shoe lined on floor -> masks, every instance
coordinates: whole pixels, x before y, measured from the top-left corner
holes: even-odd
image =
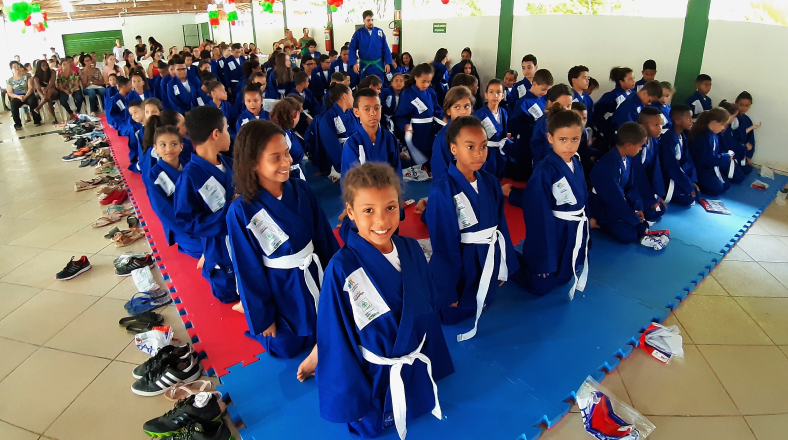
[[[91,265],[86,256],[82,256],[79,260],[74,260],[75,257],[72,257],[69,263],[65,267],[64,269],[59,272],[55,276],[57,280],[68,280],[72,279],[81,274],[91,269]]]
[[[149,435],[155,437],[160,437],[173,436],[181,432],[194,422],[212,422],[220,420],[222,416],[222,410],[218,401],[218,397],[210,392],[201,392],[180,400],[179,399],[172,409],[161,416],[146,422],[143,426],[143,430]]]
[[[196,380],[196,381],[188,383],[177,384],[169,388],[164,394],[165,399],[174,402],[184,399],[202,392],[209,392],[220,397],[221,393],[213,390],[213,383],[208,380]]]
[[[132,271],[145,267],[153,267],[155,263],[152,254],[148,254],[143,258],[133,257],[128,260],[125,264],[117,265],[115,267],[115,275],[122,277],[130,276]],[[118,232],[123,233],[123,230]]]
[[[219,420],[215,422],[209,422],[205,421],[199,422],[193,422],[180,432],[169,439],[172,440],[235,440],[230,430],[222,420]]]
[[[192,348],[188,343],[181,346],[168,345],[162,348],[152,357],[142,364],[138,366],[133,370],[132,375],[135,379],[141,379],[153,369],[153,364],[160,363],[167,358],[184,359],[188,359],[192,354]]]
[[[154,396],[162,394],[170,387],[180,382],[190,382],[196,380],[201,375],[201,369],[200,364],[196,355],[190,355],[187,359],[169,358],[164,358],[162,362],[154,362],[151,368],[146,375],[132,384],[131,389],[135,394],[143,396]]]

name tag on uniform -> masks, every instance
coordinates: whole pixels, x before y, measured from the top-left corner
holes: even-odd
[[[391,107],[392,105],[393,97],[394,96],[390,95],[386,98],[386,105],[387,107]]]
[[[661,113],[660,115],[661,121],[661,125],[664,126],[668,124],[667,118],[665,117],[664,113]]]
[[[343,133],[347,130],[346,129],[342,120],[340,116],[336,116],[334,119],[335,128],[336,128],[338,135],[339,133]]]
[[[174,192],[175,188],[175,185],[166,173],[162,171],[158,176],[156,180],[155,179],[155,184],[160,186],[167,196],[171,196]]]
[[[242,126],[249,122],[249,119],[248,118],[244,118],[241,122],[241,126]]]
[[[538,105],[539,104],[533,104],[528,110],[529,114],[531,114],[534,119],[538,119],[542,117],[543,116],[543,112],[541,109]]]
[[[199,106],[203,106],[205,105],[201,97],[197,97],[196,100]]]
[[[225,64],[223,60],[219,60],[218,63],[221,68],[224,68],[224,64]]]
[[[382,30],[378,30],[378,35],[379,37],[383,37],[383,35]]]
[[[739,124],[738,117],[736,120],[735,118],[731,124],[731,128],[734,130],[735,130],[739,128]]]
[[[488,139],[493,137],[497,132],[497,130],[492,122],[489,117],[486,117],[481,123],[486,133],[486,135]]]
[[[118,100],[117,102],[117,106],[119,107],[121,111],[125,110],[125,105],[122,100]]]
[[[393,77],[393,74],[390,72],[386,74],[386,77],[388,81],[391,81]]]
[[[453,197],[459,228],[460,230],[464,230],[479,223],[469,200],[463,191]]]
[[[275,222],[265,209],[262,209],[253,216],[247,227],[254,234],[266,255],[271,255],[285,242],[290,238]]]
[[[625,102],[626,96],[622,95],[621,95],[617,97],[616,100],[617,108],[624,100]]]
[[[415,98],[415,99],[411,101],[412,105],[417,109],[418,113],[422,113],[427,110],[427,109],[426,105],[422,102],[420,98]]]
[[[519,98],[522,98],[527,92],[527,91],[524,84],[520,84],[517,88]]]
[[[552,185],[552,189],[553,197],[555,198],[557,206],[566,205],[574,205],[578,202],[570,186],[565,176],[557,182]]]
[[[173,87],[174,95],[178,96],[180,94],[179,89],[177,85],[174,85]]]
[[[199,190],[199,193],[212,212],[216,212],[223,208],[226,202],[225,195],[225,189],[212,175]]]
[[[352,308],[354,321],[358,329],[362,330],[370,323],[379,317],[389,312],[390,309],[362,267],[353,272],[346,278],[343,290],[348,293],[350,302]]]
[[[643,87],[643,85],[638,85],[637,88],[637,92],[639,92]]]
[[[230,63],[229,61],[228,66],[231,71],[234,71],[236,68],[235,63],[231,62]]]

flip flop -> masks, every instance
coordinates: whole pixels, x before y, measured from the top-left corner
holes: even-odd
[[[197,394],[201,392],[210,392],[220,398],[221,393],[213,390],[213,383],[207,380],[197,380],[189,383],[177,383],[171,386],[164,394],[165,399],[174,402],[188,398],[189,396]]]
[[[163,316],[157,313],[153,312],[145,312],[139,315],[126,317],[119,320],[119,325],[125,326],[135,322],[146,324],[150,324],[156,326],[163,324],[164,320]]]
[[[122,211],[112,211],[106,215],[101,217],[92,223],[91,224],[92,228],[97,228],[101,227],[120,221],[124,216]],[[111,236],[107,238],[113,238]]]
[[[132,308],[138,304],[159,300],[168,296],[166,292],[156,292],[153,296],[148,292],[138,292],[133,295],[131,299],[125,303],[124,307],[127,311]],[[139,315],[144,312],[139,313],[129,314],[131,315]]]
[[[154,325],[137,322],[133,322],[125,327],[128,332],[135,334],[144,333],[153,330]]]
[[[144,237],[144,233],[140,230],[136,230],[127,235],[121,232],[116,233],[113,237],[112,241],[116,242],[116,247],[124,247],[130,245],[136,241]]]
[[[152,299],[149,297],[137,297],[140,293],[147,294],[143,292],[140,292],[128,302],[124,306],[130,315],[139,315],[145,312],[149,312],[172,303],[172,299],[166,294],[161,296],[156,299]]]

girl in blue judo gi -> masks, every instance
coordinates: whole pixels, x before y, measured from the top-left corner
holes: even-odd
[[[702,193],[712,196],[723,194],[730,186],[730,178],[734,176],[735,170],[735,153],[731,150],[724,150],[718,135],[725,129],[726,125],[730,119],[730,115],[725,109],[717,107],[702,113],[695,122],[690,135],[691,139],[690,151],[695,165],[698,179],[698,185]]]
[[[270,115],[270,120],[281,129],[285,132],[285,140],[288,146],[289,153],[292,160],[291,167],[291,177],[307,181],[301,165],[304,157],[304,150],[300,140],[293,131],[299,121],[302,110],[301,104],[294,97],[286,97],[275,104]]]
[[[460,117],[472,115],[475,99],[469,89],[464,86],[458,86],[450,89],[445,98],[443,108],[445,116],[448,121],[438,132],[434,139],[430,163],[434,181],[436,182],[442,179],[448,173],[448,169],[453,160],[453,156],[447,144],[446,135],[452,120]]]
[[[438,420],[442,417],[436,382],[453,373],[454,369],[436,312],[439,307],[438,298],[423,251],[416,240],[394,235],[399,225],[401,198],[400,179],[389,165],[368,162],[348,172],[344,183],[343,196],[350,219],[354,221],[358,229],[350,232],[346,243],[332,259],[325,272],[318,314],[318,364],[316,373],[321,417],[331,422],[345,423],[351,432],[366,438],[376,437],[394,424],[401,439],[405,438],[406,422],[431,412]]]
[[[552,147],[547,156],[534,167],[534,171],[524,191],[521,205],[527,233],[522,250],[517,254],[521,269],[513,279],[533,294],[545,295],[558,286],[574,281],[568,292],[571,300],[576,290],[583,291],[588,277],[588,245],[589,229],[587,200],[588,194],[584,171],[577,153],[583,134],[584,122],[577,112],[570,110],[558,110],[551,113],[547,123],[547,138]]]
[[[330,225],[309,185],[303,180],[290,177],[292,160],[285,133],[274,124],[266,121],[251,121],[238,133],[234,150],[234,170],[239,197],[231,203],[227,217],[227,223],[233,265],[237,278],[238,288],[249,328],[247,336],[257,340],[273,357],[292,358],[305,349],[313,351],[298,371],[297,378],[302,381],[313,374],[317,360],[316,341],[317,312],[324,269],[339,247]]]
[[[169,246],[177,244],[179,251],[199,260],[202,255],[202,244],[199,238],[189,235],[178,225],[175,217],[174,196],[176,183],[181,175],[185,165],[189,162],[182,160],[179,156],[183,149],[182,136],[177,126],[160,124],[160,116],[152,115],[149,119],[146,132],[151,134],[145,137],[143,157],[152,162],[145,167],[143,179],[153,209],[162,224]],[[154,151],[157,159],[151,158]]]
[[[223,303],[238,302],[235,276],[228,248],[229,243],[226,219],[227,211],[235,194],[235,186],[233,182],[232,159],[221,154],[229,150],[231,142],[227,122],[221,110],[211,106],[201,106],[191,110],[186,120],[186,128],[194,144],[195,152],[176,183],[174,198],[176,223],[186,232],[201,239],[204,254],[200,264],[202,275],[210,282],[213,295]]]
[[[243,90],[244,109],[238,116],[235,129],[236,137],[238,132],[240,132],[241,127],[250,121],[259,119],[268,120],[269,116],[263,109],[263,98],[262,91],[259,84],[255,83],[248,83]]]
[[[487,156],[487,135],[480,121],[474,116],[455,118],[447,131],[447,139],[451,152],[456,158],[456,163],[451,164],[446,175],[432,185],[426,212],[427,221],[433,253],[430,263],[430,271],[440,296],[439,303],[442,321],[447,324],[454,324],[470,316],[476,316],[471,331],[457,336],[459,341],[470,339],[476,334],[479,319],[484,308],[492,304],[497,290],[519,266],[515,255],[504,214],[505,199],[501,190],[500,181],[494,176],[482,170]]]
[[[507,146],[513,143],[508,138],[507,121],[508,123],[508,112],[499,105],[505,96],[504,86],[502,80],[494,79],[488,82],[485,92],[485,97],[488,103],[474,114],[474,115],[481,120],[488,138],[487,149],[488,147],[488,157],[483,169],[498,178],[502,178],[508,161],[507,150]]]
[[[317,129],[319,149],[319,157],[327,159],[320,166],[321,171],[328,172],[333,180],[338,181],[340,176],[343,144],[350,136],[358,130],[358,120],[352,112],[354,99],[350,88],[344,84],[336,83],[330,87],[328,96],[326,100],[326,111],[320,116]]]
[[[398,132],[403,133],[404,141],[408,148],[411,157],[417,165],[424,165],[432,155],[432,148],[436,132],[433,124],[446,125],[443,119],[443,110],[434,90],[430,87],[434,72],[432,65],[424,63],[415,67],[411,73],[411,77],[405,84],[405,89],[400,96],[399,105],[393,118]]]

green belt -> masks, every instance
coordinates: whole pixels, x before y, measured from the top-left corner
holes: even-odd
[[[363,75],[366,70],[373,65],[380,68],[381,72],[382,71],[386,70],[383,68],[382,62],[382,58],[380,58],[375,60],[369,61],[359,59],[359,63],[361,67],[361,69],[359,73],[359,75]]]

